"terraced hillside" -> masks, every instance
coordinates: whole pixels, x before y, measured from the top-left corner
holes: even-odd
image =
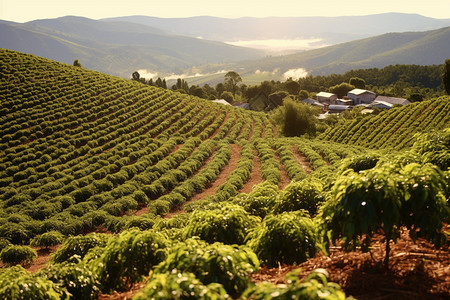
[[[141,219],[148,219],[155,215],[163,215],[178,208],[193,197],[199,199],[208,196],[223,200],[241,191],[251,191],[251,186],[265,180],[284,187],[291,179],[302,180],[311,170],[327,167],[345,157],[359,152],[330,144],[297,139],[274,140],[277,132],[265,115],[220,105],[204,100],[32,56],[2,49],[0,58],[2,63],[0,138],[0,197],[3,208],[2,216],[7,223],[20,223],[27,234],[22,237],[25,242],[37,234],[56,229],[66,234],[75,234],[92,230],[101,225],[112,231],[119,231],[135,223],[135,214]],[[260,179],[246,183],[252,173],[260,174]],[[14,215],[23,216],[16,221]]]
[[[415,140],[414,135],[419,132],[426,133],[435,130],[440,130],[446,128],[450,125],[450,96],[444,96],[439,98],[392,109],[375,116],[369,116],[365,118],[356,119],[341,126],[333,128],[320,137],[326,140],[378,149],[383,148],[403,149],[411,146]]]
[[[441,226],[450,219],[448,205],[449,129],[425,136],[402,156],[384,156],[379,152],[358,146],[314,139],[279,137],[267,115],[220,105],[201,99],[8,50],[0,51],[0,298],[35,299],[43,295],[48,299],[117,299],[115,291],[127,293],[121,298],[147,299],[155,296],[165,299],[178,293],[194,298],[235,299],[268,299],[275,293],[299,295],[308,299],[325,295],[345,300],[345,294],[387,296],[370,277],[370,285],[354,281],[354,271],[370,273],[374,257],[379,261],[381,247],[369,256],[355,251],[351,257],[343,253],[344,247],[331,247],[332,259],[318,253],[340,238],[356,246],[363,234],[379,245],[390,238],[382,235],[387,224],[391,224],[392,241],[401,236],[404,247],[392,247],[393,274],[402,280],[389,280],[388,291],[393,298],[404,296],[405,283],[412,283],[419,296],[430,293],[438,298],[450,293],[449,271],[450,257],[449,244],[440,252],[422,239],[420,248],[405,240],[408,229],[413,237],[422,236],[435,243],[446,240]],[[426,111],[447,113],[449,99],[440,99],[412,114],[418,121]],[[322,266],[330,270],[330,278],[343,286],[330,283],[322,271],[309,275],[315,268]],[[418,131],[414,126],[426,126],[428,118],[421,123],[413,123],[400,128],[411,134]],[[267,281],[266,273],[277,272],[272,281],[289,281],[290,285],[276,285]],[[421,259],[420,264],[403,253],[408,246]],[[302,262],[308,273],[298,271],[285,275],[281,270],[294,270]],[[448,126],[448,114],[435,119],[442,128]],[[412,278],[404,270],[426,275]],[[384,135],[373,135],[372,140],[386,139]],[[379,118],[392,115],[385,112]],[[148,285],[142,283],[148,275]]]

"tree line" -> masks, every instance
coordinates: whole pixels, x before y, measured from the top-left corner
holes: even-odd
[[[223,82],[219,83],[214,87],[208,84],[202,86],[194,85],[190,86],[184,79],[178,78],[175,84],[169,89],[206,99],[224,99],[231,103],[236,102],[247,102],[261,92],[273,97],[290,95],[299,100],[314,97],[317,92],[324,91],[334,93],[341,97],[345,96],[347,92],[355,88],[368,89],[382,95],[406,98],[412,102],[416,102],[443,95],[446,90],[450,90],[449,77],[450,79],[450,59],[443,65],[422,66],[418,65],[392,65],[382,68],[375,68],[352,70],[342,74],[320,75],[314,76],[310,75],[296,80],[290,78],[285,81],[264,81],[257,85],[249,86],[245,84],[238,73],[231,71],[225,74]],[[168,89],[165,79],[147,80],[139,76],[139,72],[134,72],[131,79],[147,84]]]

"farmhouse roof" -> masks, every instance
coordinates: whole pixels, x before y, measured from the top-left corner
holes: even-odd
[[[317,95],[318,97],[322,97],[329,98],[333,96],[337,96],[335,94],[326,92],[319,92]]]
[[[406,100],[408,99],[392,97],[383,96],[379,96],[374,100],[377,101],[381,101],[393,104],[393,105],[398,104],[405,105],[410,104],[410,101]]]
[[[354,101],[351,99],[338,99],[337,101],[341,103],[348,104],[350,104]]]
[[[212,102],[219,103],[225,105],[231,105],[230,103],[223,99],[215,99],[217,100],[213,100]]]
[[[363,89],[354,89],[348,92],[349,94],[360,95],[366,93],[374,94],[376,93]]]
[[[372,103],[373,108],[374,107],[378,107],[383,108],[383,107],[388,108],[392,108],[393,106],[393,104],[388,102],[376,100],[375,99]]]

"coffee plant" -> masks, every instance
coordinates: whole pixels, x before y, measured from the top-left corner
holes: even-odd
[[[247,245],[255,252],[262,263],[270,267],[275,267],[280,263],[291,264],[304,262],[309,258],[314,256],[317,250],[316,226],[308,214],[302,211],[296,212],[287,212],[277,215],[270,215],[266,216],[262,223],[262,227],[255,227],[249,234],[247,238]]]
[[[203,284],[207,285],[211,283],[220,283],[231,296],[238,296],[250,285],[250,274],[256,272],[259,266],[259,261],[255,254],[248,248],[244,246],[231,245],[227,245],[217,242],[213,244],[209,244],[204,241],[196,239],[187,239],[186,241],[174,246],[165,260],[154,269],[154,273],[163,273],[170,272],[175,269],[181,272],[186,272],[193,273]]]
[[[206,300],[213,299],[215,300],[232,299],[226,292],[222,285],[217,283],[209,283],[208,285],[204,285],[193,273],[183,273],[175,269],[170,272],[164,273],[153,273],[148,282],[145,288],[133,297],[134,300],[145,300],[156,299],[160,300],[169,299],[193,299],[201,299]]]

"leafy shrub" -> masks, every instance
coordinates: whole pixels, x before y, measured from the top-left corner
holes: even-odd
[[[92,233],[84,236],[80,235],[67,238],[59,249],[52,255],[51,261],[55,263],[61,263],[69,260],[72,256],[77,255],[83,258],[91,248],[98,247],[105,247],[110,236],[105,234]]]
[[[138,190],[134,192],[132,196],[133,196],[134,200],[138,202],[136,203],[143,204],[147,204],[149,200],[148,200],[147,196],[143,191],[139,190]]]
[[[81,262],[75,263],[69,262],[65,262],[60,264],[51,264],[38,271],[37,275],[53,282],[60,288],[65,288],[71,295],[72,299],[95,299],[99,291],[99,283],[95,274],[91,269],[91,267]]]
[[[170,218],[163,218],[159,217],[155,222],[154,227],[155,230],[159,230],[177,228],[185,228],[188,222],[190,217],[190,213],[180,213],[182,214],[177,214]]]
[[[140,231],[136,229],[132,229],[124,232],[109,241],[100,257],[93,262],[94,266],[94,270],[99,276],[102,286],[102,291],[109,292],[122,289],[129,286],[134,283],[139,281],[156,265],[166,258],[168,242],[162,234],[152,231]]]
[[[182,273],[175,269],[170,272],[159,274],[153,273],[148,283],[145,288],[133,297],[134,300],[167,299],[202,299],[206,300],[213,299],[230,299],[222,285],[217,283],[211,283],[206,286],[191,273]]]
[[[264,218],[273,208],[275,200],[278,195],[279,191],[277,185],[274,184],[267,181],[266,181],[253,187],[252,191],[248,194],[241,193],[233,198],[232,203],[236,204],[244,208],[249,214]]]
[[[0,227],[0,237],[2,237],[8,240],[13,244],[28,244],[30,239],[30,232],[23,227],[22,225],[13,223],[6,223]]]
[[[31,274],[21,267],[19,265],[0,271],[0,298],[3,299],[26,300],[32,299],[41,300],[58,300],[62,298],[64,291],[60,289],[51,281],[35,275]]]
[[[353,249],[362,242],[363,250],[367,251],[374,233],[382,231],[385,236],[386,244],[386,254],[384,262],[387,269],[389,265],[390,240],[396,241],[400,234],[400,229],[403,224],[410,230],[410,235],[413,240],[418,236],[423,236],[438,246],[444,242],[446,236],[441,232],[442,220],[449,216],[449,208],[444,197],[447,188],[444,173],[436,166],[429,164],[421,165],[414,163],[403,166],[392,164],[385,164],[358,174],[349,169],[338,178],[332,190],[332,199],[325,204],[321,213],[322,227],[326,244],[342,237],[346,249]]]
[[[323,187],[319,180],[308,179],[299,182],[295,182],[291,183],[280,193],[275,205],[274,210],[275,213],[281,213],[285,211],[295,211],[303,209],[307,211],[311,215],[316,215],[318,206],[322,203],[324,199],[323,192]]]
[[[438,166],[441,170],[446,171],[450,166],[450,129],[446,127],[446,129],[425,134],[420,134],[416,136],[417,140],[414,144],[412,148],[412,152],[419,154],[422,162],[429,162],[433,164]]]
[[[251,216],[240,206],[231,204],[225,204],[218,209],[208,210],[198,210],[193,212],[186,227],[185,236],[190,237],[197,236],[210,243],[216,242],[218,241],[227,244],[243,244],[249,230],[258,224],[258,218]]]
[[[346,170],[348,169],[352,169],[356,172],[358,172],[374,168],[379,160],[380,160],[380,156],[373,154],[366,154],[362,155],[354,156],[350,158],[346,158],[341,164],[340,168],[341,172]]]
[[[349,299],[353,299],[353,297],[346,298],[345,294],[337,283],[329,282],[327,279],[328,275],[325,269],[318,269],[314,271],[302,282],[300,281],[299,276],[300,269],[297,269],[290,272],[286,275],[286,282],[289,284],[275,284],[266,282],[259,283],[245,291],[243,298],[246,299],[264,300],[275,299],[281,300],[296,299],[302,300],[337,299],[342,300]]]
[[[159,200],[151,201],[148,205],[149,209],[149,213],[151,213],[155,215],[166,215],[170,210],[170,202],[163,200],[157,199]]]
[[[35,250],[27,246],[15,245],[10,245],[3,249],[0,253],[0,260],[7,265],[26,264],[32,263],[37,257],[37,254]]]
[[[0,238],[0,252],[5,248],[10,245],[11,245],[9,241],[3,238]]]
[[[180,272],[188,272],[192,273],[204,284],[214,283],[219,283],[223,285],[226,291],[234,296],[240,295],[247,287],[250,283],[249,275],[257,270],[259,266],[259,262],[256,256],[248,247],[233,245],[225,245],[221,243],[208,244],[204,241],[196,239],[189,239],[184,242],[180,243],[172,248],[166,260],[157,266],[154,271],[156,273],[166,273],[176,269]]]
[[[48,248],[55,245],[60,244],[64,241],[64,237],[60,232],[54,231],[51,231],[44,233],[35,237],[31,240],[31,246],[38,247],[43,247]]]
[[[257,254],[259,259],[265,264],[272,267],[280,263],[292,264],[296,263],[300,263],[315,255],[317,249],[316,244],[316,226],[305,212],[300,211],[298,212],[285,212],[279,215],[269,215],[263,220],[262,227],[256,227],[248,234],[248,246]]]
[[[103,225],[107,223],[111,216],[106,211],[100,210],[95,210],[85,214],[81,217],[82,223],[83,221],[83,226],[85,230],[94,230],[99,226]]]
[[[141,230],[147,230],[153,228],[154,223],[155,225],[155,220],[152,218],[150,218],[145,215],[142,216],[134,217],[127,221],[125,225],[125,228],[128,229],[135,227]]]

